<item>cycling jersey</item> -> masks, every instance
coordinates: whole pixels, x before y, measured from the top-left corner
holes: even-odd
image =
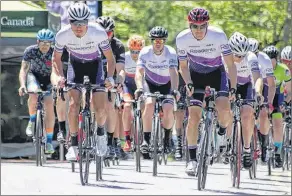
[[[225,34],[221,29],[214,27],[209,26],[205,37],[201,40],[195,39],[190,29],[187,29],[178,34],[176,41],[178,57],[181,60],[188,60],[190,70],[200,73],[209,73],[215,70],[219,67],[223,66],[221,55],[228,55],[233,54],[228,44],[227,38]]]
[[[274,75],[276,79],[276,94],[283,93],[284,91],[284,83],[287,82],[291,81],[291,78],[290,71],[286,65],[284,64],[278,63],[275,68],[274,71]]]
[[[135,61],[133,60],[129,51],[125,53],[125,68],[126,76],[123,88],[123,92],[124,92],[123,96],[124,100],[133,99],[135,90],[137,89],[135,82],[135,78],[134,80],[137,65]]]
[[[145,80],[155,85],[160,86],[166,84],[170,81],[170,77],[169,68],[177,68],[178,66],[176,51],[170,46],[165,45],[163,51],[161,55],[156,55],[153,50],[153,46],[151,45],[152,46],[147,46],[143,48],[140,52],[138,59],[137,65],[143,67],[145,70]]]
[[[29,81],[35,81],[39,83],[38,85],[40,86],[42,90],[49,90],[50,87],[49,87],[51,83],[50,78],[52,68],[51,64],[52,65],[51,61],[54,48],[52,46],[46,54],[43,54],[39,49],[38,45],[34,45],[27,47],[24,52],[23,59],[23,60],[29,63],[30,65],[29,73],[33,74],[34,80],[27,80],[27,86],[31,86],[33,84],[29,84]]]
[[[62,53],[65,46],[69,54],[70,61],[68,66],[67,77],[69,82],[83,83],[83,79],[84,75],[88,75],[92,83],[98,84],[103,83],[105,79],[101,59],[101,51],[108,51],[111,47],[107,35],[104,29],[98,24],[89,22],[87,31],[85,35],[80,38],[76,37],[71,28],[71,24],[67,25],[63,28],[56,34],[55,43],[55,50]]]
[[[266,79],[267,77],[274,76],[272,63],[271,60],[268,55],[262,52],[259,52],[258,55],[258,59],[259,67],[261,75],[261,76],[264,80],[264,84],[267,85],[267,81]]]
[[[120,40],[115,37],[113,37],[110,41],[110,43],[112,50],[114,56],[116,60],[116,63],[120,63],[125,64],[125,48],[123,44]],[[107,75],[107,61],[106,57],[105,57],[102,52],[102,60],[104,68],[105,74],[106,77]],[[116,74],[116,70],[115,69],[114,76],[112,77],[116,78],[117,72]]]

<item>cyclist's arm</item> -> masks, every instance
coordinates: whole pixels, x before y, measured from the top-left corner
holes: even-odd
[[[178,72],[176,67],[170,67],[169,70],[171,82],[171,86],[172,90],[178,90],[178,86],[179,80]]]
[[[256,71],[252,72],[252,75],[254,83],[255,90],[256,94],[260,94],[261,96],[263,87],[263,81],[261,77],[260,72]]]
[[[188,66],[188,61],[186,60],[179,60],[179,65],[180,69],[179,71],[181,75],[185,82],[185,84],[193,83],[191,79],[190,72]]]
[[[266,80],[267,78],[268,88],[269,86],[268,91],[268,103],[273,103],[274,98],[276,90],[276,84],[274,76],[267,76]]]
[[[103,53],[107,60],[107,77],[113,77],[115,68],[116,68],[116,61],[111,48],[108,49],[104,51],[103,52]]]
[[[63,68],[63,64],[61,60],[62,54],[64,52],[57,52],[55,49],[52,56],[52,67],[51,80],[52,84],[57,85],[58,81],[57,83],[59,77],[64,77]]]
[[[230,55],[223,55],[224,60],[227,66],[230,80],[231,85],[231,89],[232,88],[236,89],[237,83],[237,69],[234,63],[233,56],[233,54],[228,54]]]
[[[118,82],[122,84],[124,83],[126,73],[125,75],[125,49],[123,45],[122,44],[119,48],[119,51],[117,56],[116,57],[116,71],[118,74]]]
[[[30,66],[30,63],[24,60],[22,60],[21,67],[19,75],[19,78],[20,86],[25,86],[26,84],[26,80],[27,74],[29,70]]]
[[[145,71],[143,67],[138,65],[136,68],[135,81],[137,88],[137,89],[142,88],[143,88],[143,81],[144,73]]]
[[[292,85],[291,87],[292,83],[291,80],[287,82],[285,82],[286,89],[287,91],[287,95],[285,100],[286,102],[290,102],[291,101],[292,91],[291,89]]]

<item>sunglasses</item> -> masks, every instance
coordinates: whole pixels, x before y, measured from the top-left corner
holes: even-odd
[[[130,53],[133,54],[139,54],[140,52],[140,50],[130,50]]]
[[[39,41],[39,45],[42,46],[50,46],[52,43],[53,42],[47,41]]]
[[[190,28],[193,29],[198,29],[203,30],[207,28],[208,24],[209,23],[206,23],[202,25],[192,24],[190,24]]]
[[[151,39],[151,42],[155,44],[164,44],[166,41],[166,39]]]
[[[246,56],[245,55],[241,56],[241,55],[234,54],[234,56],[238,58],[242,58]]]
[[[75,26],[84,26],[88,25],[88,20],[76,20],[74,21],[70,21],[71,24]]]

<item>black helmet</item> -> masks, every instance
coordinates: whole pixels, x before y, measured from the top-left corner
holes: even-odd
[[[156,38],[162,38],[166,39],[168,36],[168,32],[165,28],[160,26],[155,26],[157,27],[154,27],[150,30],[149,35],[149,37],[153,39]]]
[[[277,59],[279,52],[279,51],[275,46],[271,45],[272,46],[269,46],[263,49],[264,54],[265,52],[272,60],[273,58]]]
[[[115,24],[114,20],[110,17],[106,16],[100,16],[102,17],[98,17],[96,20],[96,23],[100,24],[105,30],[107,32],[111,31],[115,28]]]

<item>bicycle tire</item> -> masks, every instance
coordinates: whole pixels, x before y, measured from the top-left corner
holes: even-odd
[[[254,140],[254,136],[252,136],[251,140],[250,149],[252,154],[253,164],[252,162],[252,167],[249,168],[249,175],[250,179],[254,179],[254,177],[255,173],[254,175],[255,168],[254,170],[256,160],[255,159],[255,153]]]
[[[267,163],[268,169],[268,174],[270,177],[272,170],[271,172],[272,168],[272,163],[273,165],[272,160],[272,155],[273,157],[272,153],[273,155],[272,150],[272,140],[271,131],[273,130],[270,130],[269,133],[269,138],[268,153],[268,157],[269,155],[268,160],[268,165]]]
[[[138,116],[136,116],[135,121],[133,126],[134,126],[133,132],[134,130],[134,138],[135,152],[136,169],[137,172],[141,172],[141,159],[140,154],[141,156],[140,151],[140,138],[141,133],[140,135],[141,131],[141,126],[140,122],[141,124],[140,117]]]
[[[35,135],[36,141],[35,147],[36,151],[36,166],[42,166],[41,155],[42,157],[41,153],[42,137],[41,139],[42,135],[41,136],[42,131],[43,127],[42,129],[41,114],[41,110],[37,110],[37,114],[35,127],[35,131],[36,137]]]
[[[198,182],[197,186],[198,190],[202,190],[203,187],[204,169],[206,162],[206,152],[207,138],[207,134],[209,134],[205,131],[204,132],[201,136],[200,148],[200,152],[198,166]]]
[[[153,142],[152,140],[154,148],[153,155],[153,176],[157,176],[157,171],[158,155],[158,145],[159,129],[158,131],[159,122],[158,117],[155,117],[154,124],[154,131],[153,135],[154,133]]]
[[[71,170],[74,174],[75,170],[75,163],[73,162],[71,162]]]
[[[238,135],[237,128],[237,123],[233,123],[232,129],[233,127],[232,134],[232,152],[230,162],[231,179],[232,183],[232,187],[235,187],[236,183],[237,173],[237,157],[236,159],[237,151],[237,139]]]
[[[96,167],[96,181],[102,180],[102,157],[95,155]]]
[[[237,157],[236,155],[237,163],[237,178],[236,183],[238,189],[240,185],[240,180],[241,168],[242,152],[242,135],[240,122],[237,122],[237,134],[238,132],[237,137]]]

